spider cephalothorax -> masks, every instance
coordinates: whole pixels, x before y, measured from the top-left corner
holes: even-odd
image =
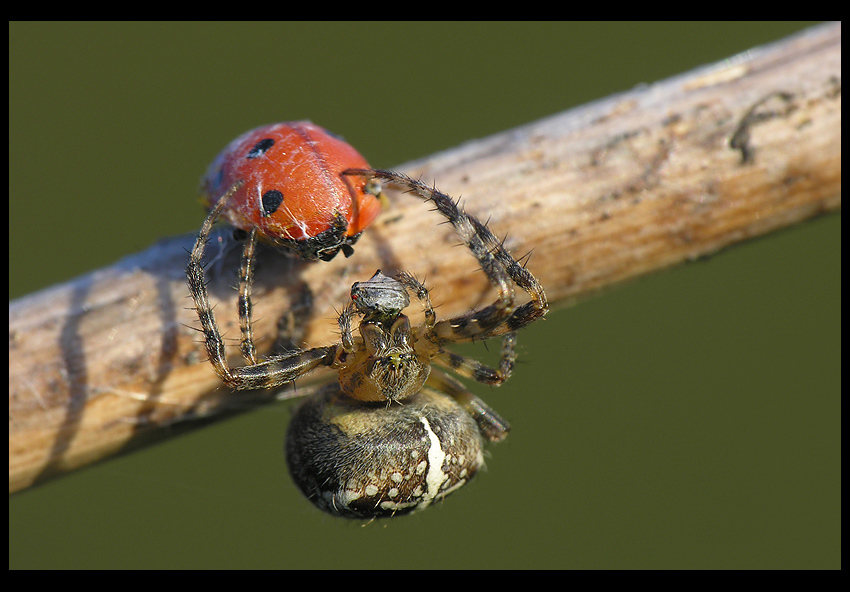
[[[320,508],[340,516],[368,518],[394,515],[426,507],[465,484],[483,464],[483,440],[498,441],[505,437],[510,427],[497,413],[450,375],[432,368],[432,363],[485,384],[499,385],[510,376],[515,360],[516,331],[544,315],[549,308],[542,287],[526,268],[515,260],[486,226],[462,210],[449,196],[399,173],[352,168],[343,174],[367,184],[377,179],[396,184],[430,202],[449,220],[500,294],[492,305],[438,322],[427,288],[407,272],[386,275],[379,270],[367,281],[353,284],[350,301],[339,316],[341,339],[338,344],[255,359],[250,316],[251,265],[245,265],[240,287],[240,322],[246,366],[231,368],[224,354],[224,345],[208,300],[201,261],[211,222],[206,222],[191,254],[187,273],[211,363],[222,380],[234,390],[281,386],[323,365],[337,370],[339,379],[305,401],[294,414],[287,437],[286,450],[290,471],[300,490]],[[443,349],[448,343],[487,339],[503,336],[499,368],[491,368]],[[424,307],[424,322],[413,327],[403,311],[410,303],[411,292]],[[514,285],[528,293],[531,301],[516,306]],[[354,317],[360,317],[357,336],[351,329]]]
[[[370,280],[353,284],[351,291],[351,302],[341,315],[342,346],[338,351],[335,365],[339,370],[339,382],[342,391],[357,400],[390,402],[400,401],[413,395],[421,389],[430,373],[430,348],[424,345],[423,336],[412,335],[409,318],[400,312],[409,305],[408,287],[425,296],[427,305],[425,326],[433,327],[434,314],[427,297],[427,290],[411,276],[401,273],[395,278],[388,277],[379,270]],[[360,337],[356,342],[351,333],[350,321],[355,312],[364,315],[359,327]]]

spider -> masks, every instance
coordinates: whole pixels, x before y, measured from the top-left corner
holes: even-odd
[[[467,483],[483,464],[483,441],[501,441],[510,429],[506,421],[455,378],[432,367],[432,363],[485,384],[500,385],[513,373],[517,331],[546,314],[549,308],[542,286],[524,266],[511,256],[487,226],[465,212],[453,199],[435,188],[397,172],[371,169],[348,169],[342,174],[368,182],[387,181],[433,204],[453,226],[499,294],[490,306],[438,321],[427,288],[408,272],[386,275],[379,270],[368,281],[353,283],[349,301],[339,316],[340,342],[333,345],[289,352],[256,360],[250,327],[252,266],[243,264],[240,279],[239,313],[245,366],[230,367],[207,294],[202,259],[216,211],[205,220],[190,256],[187,275],[211,364],[226,386],[236,390],[278,387],[321,367],[336,369],[339,378],[302,403],[293,416],[286,439],[286,454],[290,472],[299,489],[318,507],[335,515],[353,518],[385,517],[423,509]],[[488,339],[503,336],[499,366],[492,368],[444,349],[446,344]],[[412,293],[424,308],[424,322],[413,327],[403,311],[409,304]],[[530,301],[519,306],[515,302],[515,285],[529,294]],[[360,317],[357,336],[351,328],[354,318]]]

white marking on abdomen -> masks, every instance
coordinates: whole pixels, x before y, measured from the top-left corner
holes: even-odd
[[[448,475],[442,470],[442,465],[445,459],[446,455],[442,448],[438,437],[431,428],[429,423],[425,417],[420,417],[421,421],[430,440],[430,445],[428,449],[428,470],[425,479],[427,489],[417,509],[424,509],[430,504],[440,491],[442,484],[448,479]]]

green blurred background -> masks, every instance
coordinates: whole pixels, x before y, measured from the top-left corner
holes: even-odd
[[[840,215],[833,215],[729,250],[709,259],[634,282],[551,316],[523,332],[517,374],[500,390],[472,387],[514,425],[509,439],[491,448],[487,472],[445,502],[419,515],[363,525],[325,517],[301,498],[287,476],[281,450],[290,404],[270,405],[109,461],[10,497],[10,568],[221,568],[838,568],[840,564]],[[204,216],[195,200],[197,182],[212,157],[231,139],[258,124],[308,118],[349,139],[375,166],[389,167],[714,61],[802,30],[809,23],[609,24],[411,24],[407,23],[55,24],[10,23],[10,299],[110,264],[167,236],[195,231]]]

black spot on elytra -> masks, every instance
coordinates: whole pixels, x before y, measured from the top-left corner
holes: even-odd
[[[245,158],[251,159],[256,158],[265,154],[275,143],[274,139],[270,138],[266,138],[261,140],[254,145]]]
[[[262,205],[263,209],[262,216],[267,217],[273,215],[283,202],[284,198],[283,194],[277,190],[269,190],[262,195]]]

